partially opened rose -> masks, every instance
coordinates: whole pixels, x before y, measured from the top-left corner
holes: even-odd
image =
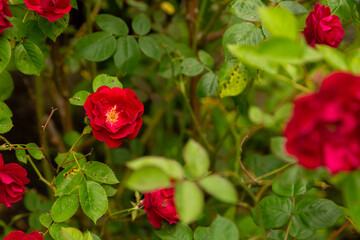
[[[0,34],[6,29],[13,26],[7,18],[8,17],[12,17],[12,14],[9,9],[7,2],[7,0],[0,0]]]
[[[297,157],[299,164],[307,168],[313,169],[322,166],[326,166],[333,173],[354,170],[360,167],[360,77],[345,73],[334,73],[326,78],[321,85],[319,92],[296,99],[293,115],[285,130],[285,135],[287,139],[286,148],[289,153]]]
[[[170,188],[168,189],[162,189],[148,193],[145,193],[144,201],[143,203],[145,210],[149,217],[149,221],[156,229],[160,229],[162,220],[166,220],[171,224],[176,224],[179,217],[178,217],[174,202],[174,188]]]
[[[330,46],[336,48],[338,47],[342,40],[344,35],[344,31],[338,16],[332,15],[329,7],[325,7],[325,5],[321,5],[317,2],[314,6],[314,11],[310,12],[306,20],[306,28],[302,31],[307,41],[307,43],[313,47],[317,44],[322,44]]]
[[[118,147],[121,145],[124,138],[128,139],[132,139],[136,137],[142,124],[142,119],[141,117],[144,111],[144,107],[143,105],[135,94],[131,89],[122,89],[117,87],[111,88],[103,86],[98,88],[96,92],[89,95],[85,102],[84,106],[87,116],[89,117],[93,135],[100,141],[105,141],[106,145],[113,148]]]
[[[4,162],[1,153],[0,156],[0,203],[5,205],[7,207],[11,207],[11,203],[17,202],[21,200],[25,191],[24,185],[29,184],[29,179],[25,176],[27,176],[27,172],[24,168],[19,165],[15,163],[4,164]]]
[[[66,14],[69,13],[71,9],[70,0],[24,0],[26,8],[38,12],[40,16],[47,18],[50,22],[53,22],[61,18]]]
[[[5,236],[4,240],[43,240],[44,238],[42,234],[36,231],[31,232],[29,235],[28,235],[21,231],[13,231],[7,236]]]

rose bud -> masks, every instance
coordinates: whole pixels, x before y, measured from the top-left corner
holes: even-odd
[[[341,171],[348,171],[357,169],[360,165],[360,140],[359,136],[360,126],[360,77],[345,73],[334,73],[326,78],[322,83],[319,92],[309,95],[301,97],[295,101],[295,104],[292,117],[285,130],[284,134],[287,139],[286,146],[287,151],[298,159],[299,164],[307,168],[312,169],[322,166],[326,166],[332,174]]]
[[[29,235],[28,235],[21,231],[13,231],[7,236],[5,236],[4,240],[43,240],[44,238],[42,234],[36,231],[31,232]]]
[[[36,11],[39,15],[48,19],[48,21],[53,22],[61,18],[66,14],[70,12],[71,9],[70,0],[24,0],[26,8],[30,10]]]
[[[93,135],[100,141],[105,141],[106,145],[113,148],[119,147],[121,145],[124,138],[128,139],[132,139],[136,137],[142,124],[142,119],[141,117],[144,111],[144,107],[143,105],[135,94],[131,89],[122,89],[117,87],[111,88],[103,86],[98,88],[96,92],[89,95],[84,104],[84,107],[86,114],[89,118]]]
[[[12,14],[9,9],[8,5],[7,0],[0,0],[0,34],[6,29],[13,26],[7,18],[6,16],[11,17],[12,17]]]
[[[27,172],[24,168],[19,165],[15,163],[4,164],[4,162],[1,153],[0,156],[0,203],[3,204],[7,207],[11,207],[10,203],[14,203],[19,201],[23,198],[22,196],[25,191],[24,185],[29,184],[29,179],[25,176],[27,176]]]
[[[313,47],[317,44],[322,44],[337,48],[341,42],[343,38],[344,34],[344,30],[340,22],[339,17],[335,15],[331,15],[330,7],[325,7],[325,5],[321,5],[317,3],[313,6],[314,10],[310,12],[306,20],[306,26],[302,33],[303,33],[305,37],[308,44]]]
[[[143,204],[145,210],[148,215],[149,221],[156,229],[160,229],[162,220],[166,220],[171,224],[176,224],[179,217],[178,217],[174,202],[174,188],[167,189],[162,189],[148,193],[145,193]]]

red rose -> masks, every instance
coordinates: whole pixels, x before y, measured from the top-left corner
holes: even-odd
[[[96,92],[89,95],[85,102],[84,106],[86,113],[90,120],[90,124],[92,128],[93,135],[100,141],[105,141],[106,145],[113,148],[118,147],[122,144],[122,138],[131,139],[136,137],[142,124],[142,116],[144,109],[143,105],[135,94],[131,89],[122,89],[117,87],[111,88],[102,85]]]
[[[334,73],[326,78],[321,85],[319,92],[300,98],[296,100],[293,115],[285,130],[285,135],[287,139],[286,148],[289,153],[297,157],[299,164],[307,168],[316,168],[320,166],[326,166],[333,173],[340,171],[347,171],[359,168],[360,164],[360,140],[359,136],[360,128],[360,77],[345,73]]]
[[[27,177],[27,172],[24,168],[19,165],[15,163],[10,163],[5,165],[1,153],[0,156],[0,203],[8,207],[11,207],[10,203],[14,203],[20,201],[25,191],[24,185],[29,183],[29,179]]]
[[[24,0],[26,8],[33,10],[39,13],[39,15],[46,18],[51,22],[53,22],[61,18],[66,14],[70,12],[71,9],[70,0]]]
[[[332,47],[337,48],[341,42],[344,35],[344,31],[338,16],[332,15],[329,7],[325,7],[325,5],[321,5],[318,3],[315,4],[317,5],[313,6],[314,10],[310,12],[306,20],[306,26],[302,33],[304,34],[308,44],[313,47],[317,44],[321,44],[328,45]]]
[[[163,219],[167,221],[171,224],[176,224],[178,219],[179,219],[176,210],[174,203],[174,188],[167,189],[162,189],[149,193],[145,193],[143,204],[145,208],[146,214],[147,212],[149,218],[149,222],[157,229],[161,229],[161,223]]]
[[[7,18],[6,16],[11,17],[12,17],[12,13],[10,11],[8,7],[7,0],[0,0],[0,34],[6,29],[13,26]]]
[[[42,234],[38,232],[34,231],[32,232],[28,235],[21,231],[14,231],[9,234],[9,235],[4,238],[4,240],[43,240],[44,238]]]

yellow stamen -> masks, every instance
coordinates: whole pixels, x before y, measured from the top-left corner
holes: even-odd
[[[118,121],[119,115],[116,110],[116,105],[110,109],[106,114],[106,122],[112,124],[116,123]]]

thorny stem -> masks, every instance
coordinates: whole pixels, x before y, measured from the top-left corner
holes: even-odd
[[[41,150],[43,154],[45,157],[45,158],[55,174],[56,174],[56,169],[53,164],[52,164],[45,151],[44,144],[44,138],[45,130],[52,116],[57,109],[58,108],[52,108],[52,110],[45,124],[42,128],[41,139]]]
[[[329,240],[333,240],[342,232],[352,223],[349,221],[347,221],[344,225],[330,236]]]
[[[255,179],[248,171],[243,164],[241,157],[242,153],[242,149],[243,145],[249,137],[263,127],[263,125],[256,125],[254,126],[248,130],[246,131],[248,132],[238,139],[236,149],[237,147],[236,153],[236,157],[237,161],[240,166],[242,170],[255,184],[259,185],[261,183]],[[238,174],[239,171],[238,170],[237,163],[235,166],[236,173]]]

